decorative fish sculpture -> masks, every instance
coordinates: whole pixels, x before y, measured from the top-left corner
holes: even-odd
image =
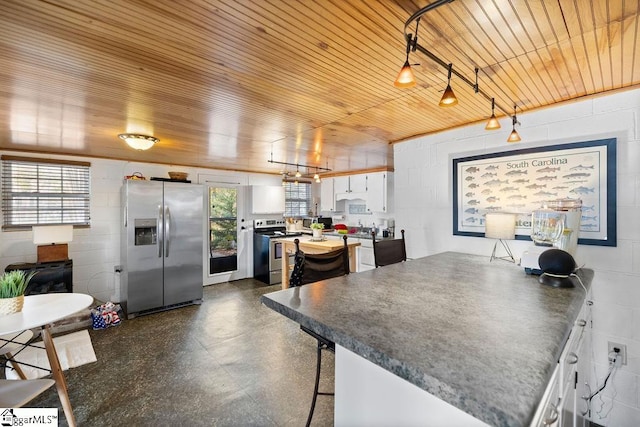
[[[597,216],[583,216],[585,215],[581,216],[581,220],[584,221],[597,221]]]
[[[473,181],[475,178],[472,176],[468,176],[464,179],[467,181]]]
[[[490,189],[486,189],[482,191],[481,194],[486,195],[491,194],[493,191]]]
[[[497,186],[503,184],[507,184],[510,182],[507,180],[503,180],[495,179],[484,183],[485,185],[490,187],[493,186]]]
[[[497,211],[502,210],[502,207],[500,206],[490,206],[485,209],[488,211]]]
[[[585,170],[594,169],[594,165],[592,165],[584,166],[580,164],[580,165],[573,167],[572,167],[568,170]]]
[[[497,173],[494,173],[488,172],[481,175],[481,178],[487,178],[496,177],[497,175]]]
[[[525,195],[515,194],[517,195],[512,195],[507,197],[507,199],[512,200],[520,200],[525,199],[528,197]]]
[[[526,170],[515,170],[508,172],[504,175],[509,176],[518,176],[525,175],[529,172]]]
[[[549,173],[553,172],[558,171],[562,168],[559,167],[544,167],[546,168],[538,169],[537,172],[542,173]]]
[[[467,204],[472,206],[480,204],[480,201],[473,199],[475,200],[471,200],[467,202]]]
[[[594,192],[595,188],[589,188],[582,186],[570,190],[571,193],[586,195],[584,194],[592,193]]]
[[[478,221],[480,221],[476,218],[474,217],[470,217],[464,220],[466,221],[463,222],[467,222],[474,223]]]
[[[469,173],[475,173],[479,171],[480,171],[480,169],[476,167],[470,167],[464,170]]]
[[[492,203],[497,201],[500,200],[500,199],[494,196],[491,196],[486,199],[487,202]]]
[[[469,190],[470,189],[474,189],[480,186],[478,185],[480,184],[472,183],[468,185]]]
[[[526,188],[533,189],[538,189],[547,187],[547,185],[545,184],[542,185],[534,183],[535,184],[527,185]]]
[[[523,178],[515,180],[514,179],[513,183],[522,184],[530,182],[530,180],[528,179],[521,179]]]
[[[554,186],[556,187],[552,187],[552,189],[557,190],[561,190],[569,188],[566,186]]]
[[[548,181],[557,179],[557,176],[544,176],[536,178],[536,180],[543,181]]]
[[[465,213],[474,214],[478,213],[480,211],[476,208],[469,208],[464,211]]]
[[[467,192],[465,195],[465,197],[469,197],[469,198],[474,196],[476,194],[472,192]]]
[[[573,173],[571,174],[565,175],[562,177],[566,179],[585,178],[591,176],[591,174],[589,173]]]

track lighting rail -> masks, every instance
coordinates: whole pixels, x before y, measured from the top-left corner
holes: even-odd
[[[267,160],[269,163],[295,167],[298,172],[300,168],[306,168],[308,173],[310,169],[318,172],[330,172],[333,170],[326,167],[315,166],[303,164],[277,161],[273,160],[273,154],[271,154],[271,159]]]
[[[420,18],[428,12],[446,4],[453,2],[455,0],[438,0],[420,9],[410,16],[405,23],[404,29],[404,33],[407,44],[407,49],[411,48],[412,51],[419,51],[433,61],[457,77],[465,83],[474,89],[475,92],[480,94],[489,101],[492,101],[494,105],[508,116],[512,117],[509,110],[493,100],[495,98],[490,96],[479,88],[477,83],[478,67],[474,69],[476,76],[476,82],[474,83],[452,67],[450,63],[446,62],[424,47],[417,42],[417,29],[419,24]],[[416,20],[416,36],[408,32],[409,26]]]

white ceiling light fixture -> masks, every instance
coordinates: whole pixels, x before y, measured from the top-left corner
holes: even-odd
[[[125,133],[123,134],[119,134],[118,137],[125,141],[130,147],[139,150],[147,150],[151,148],[155,143],[159,142],[159,139],[152,136],[137,134]]]

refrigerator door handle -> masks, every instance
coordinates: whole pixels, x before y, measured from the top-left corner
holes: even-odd
[[[162,205],[158,205],[158,219],[157,223],[158,242],[157,247],[158,245],[158,257],[162,257],[162,252],[164,244],[164,218],[163,214]]]
[[[165,257],[169,257],[169,250],[171,237],[170,233],[171,221],[171,216],[170,211],[168,206],[166,206],[165,209],[165,232],[166,230],[165,237]]]

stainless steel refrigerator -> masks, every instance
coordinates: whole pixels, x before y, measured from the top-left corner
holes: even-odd
[[[123,222],[121,241],[122,270],[120,280],[121,302],[129,318],[142,314],[192,303],[201,303],[203,294],[204,220],[204,203],[203,186],[178,182],[125,180],[122,190]]]

